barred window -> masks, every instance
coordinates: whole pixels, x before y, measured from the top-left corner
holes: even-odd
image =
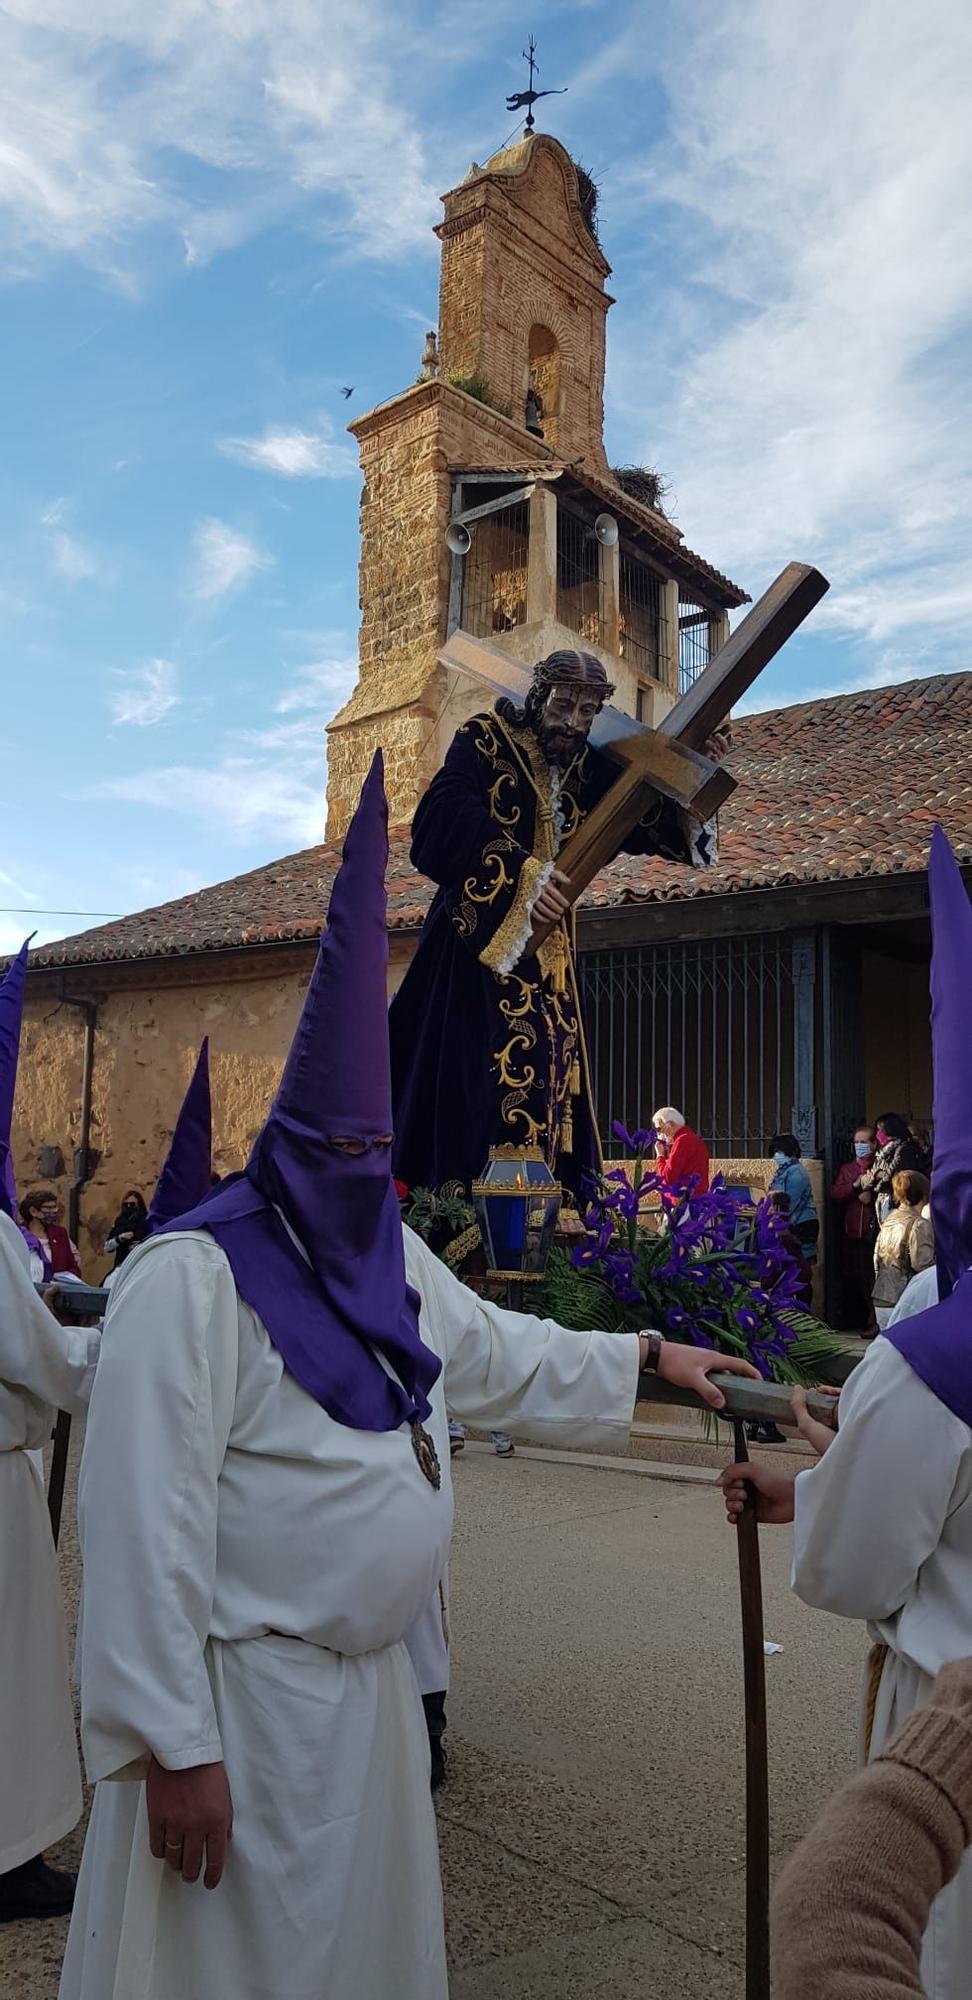
[[[620,552],[619,652],[640,679],[666,681],[668,677],[668,646],[662,578],[643,561],[623,547]]]
[[[526,622],[529,531],[529,504],[523,500],[473,523],[471,549],[463,560],[461,622],[466,631],[480,638],[511,630]],[[477,501],[482,502],[494,497],[490,488],[476,489]]]
[[[712,631],[713,613],[706,607],[685,598],[680,591],[679,598],[679,692],[684,693],[691,687],[708,664],[712,654]]]
[[[600,561],[601,551],[591,526],[558,500],[557,519],[557,617],[560,622],[590,644],[601,646],[604,642],[605,623]]]

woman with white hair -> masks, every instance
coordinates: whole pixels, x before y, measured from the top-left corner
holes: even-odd
[[[708,1192],[710,1181],[710,1155],[702,1139],[686,1122],[683,1114],[673,1106],[663,1106],[653,1114],[652,1124],[655,1130],[656,1152],[656,1172],[666,1187],[673,1188],[689,1181],[694,1181],[694,1193]]]

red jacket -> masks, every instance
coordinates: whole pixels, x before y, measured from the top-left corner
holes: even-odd
[[[873,1155],[871,1159],[855,1159],[843,1163],[840,1167],[831,1189],[831,1198],[837,1205],[844,1205],[844,1233],[849,1240],[860,1241],[877,1232],[877,1215],[873,1199],[869,1204],[862,1204],[858,1187],[859,1179],[873,1163]]]
[[[666,1186],[672,1186],[694,1176],[698,1177],[697,1193],[708,1193],[710,1182],[710,1156],[704,1141],[688,1126],[680,1128],[666,1152],[656,1157],[655,1167],[659,1177]]]

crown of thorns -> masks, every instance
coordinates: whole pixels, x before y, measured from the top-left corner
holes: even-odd
[[[602,663],[592,654],[566,649],[556,651],[535,665],[527,701],[529,706],[536,711],[542,708],[548,695],[555,687],[564,685],[589,686],[598,693],[601,704],[610,699],[616,688],[610,683]]]

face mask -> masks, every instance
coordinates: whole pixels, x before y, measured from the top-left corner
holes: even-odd
[[[789,1157],[787,1154],[777,1149],[773,1156],[775,1162],[778,1166],[783,1167],[788,1163]]]
[[[867,1159],[872,1156],[873,1148],[871,1142],[860,1142],[854,1141],[854,1150],[855,1154],[858,1159]]]

